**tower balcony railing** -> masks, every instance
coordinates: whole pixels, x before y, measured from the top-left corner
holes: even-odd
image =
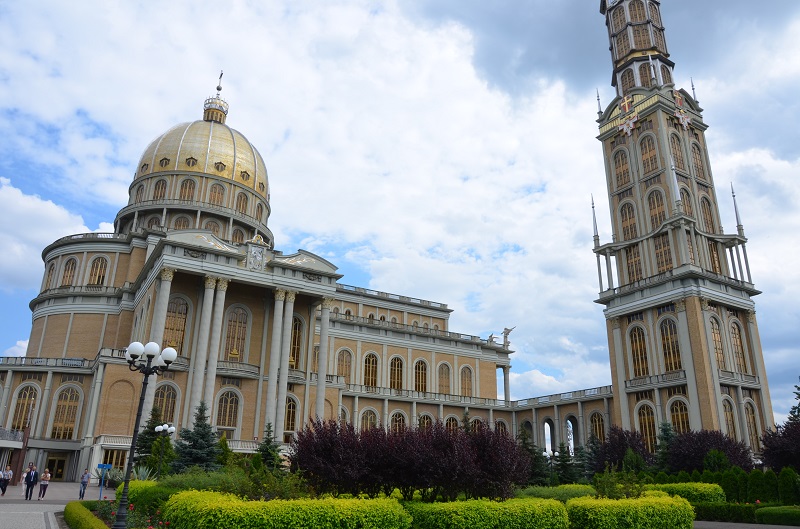
[[[23,431],[10,429],[4,427],[0,427],[0,441],[22,442],[24,435]]]
[[[158,209],[165,207],[171,207],[175,209],[182,209],[194,211],[201,210],[203,211],[214,212],[224,217],[230,217],[253,224],[261,225],[265,224],[264,220],[255,217],[247,213],[242,213],[234,208],[209,202],[205,202],[197,200],[165,199],[158,200],[146,200],[130,204],[121,209],[117,216],[119,218],[136,211]],[[138,229],[143,228],[144,224],[140,222],[136,227]],[[264,216],[267,214],[266,208]]]
[[[360,287],[342,284],[337,284],[337,289],[347,292],[354,292],[371,296],[425,306],[443,309],[448,309],[447,304],[420,299],[368,289]]]
[[[751,384],[758,385],[759,383],[759,376],[719,369],[718,371],[720,382],[727,382]]]
[[[638,377],[625,381],[625,385],[626,389],[633,389],[638,390],[643,387],[656,386],[662,384],[676,382],[681,382],[686,380],[686,374],[685,370],[676,370],[662,374]]]
[[[260,372],[259,366],[235,361],[225,361],[222,360],[218,361],[216,371],[217,375],[237,377],[256,378],[259,376]]]
[[[534,407],[542,405],[549,405],[573,402],[584,400],[592,400],[596,398],[603,398],[612,396],[612,386],[605,386],[580,390],[524,399],[511,402],[511,407]]]
[[[21,357],[0,357],[0,364],[11,367],[20,366],[18,367],[47,368],[91,368],[92,360],[80,358],[43,358]]]

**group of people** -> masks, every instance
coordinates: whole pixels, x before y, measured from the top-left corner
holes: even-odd
[[[44,499],[50,481],[52,477],[47,467],[43,473],[39,473],[32,461],[22,473],[23,494],[26,500],[32,500],[33,492],[37,484],[39,485],[38,500]],[[8,486],[11,482],[14,474],[10,465],[7,465],[3,471],[0,471],[0,496],[5,496]],[[79,499],[83,500],[85,492],[90,480],[90,473],[87,467],[80,478],[80,486]]]

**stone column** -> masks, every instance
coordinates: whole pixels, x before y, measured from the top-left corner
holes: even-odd
[[[205,383],[204,398],[208,406],[210,414],[213,409],[213,404],[217,364],[220,351],[221,331],[224,318],[224,307],[227,288],[230,280],[220,278],[217,281],[210,338],[209,343],[209,352]]]
[[[33,437],[41,438],[44,430],[45,424],[47,422],[46,411],[53,408],[50,401],[50,396],[52,385],[53,371],[48,371],[43,392],[42,398],[40,402],[40,406],[41,410],[38,414],[38,419]]]
[[[280,361],[281,337],[281,332],[283,317],[284,302],[286,291],[279,289],[274,292],[275,300],[273,314],[273,320],[270,350],[270,357],[267,381],[266,408],[266,415],[265,419],[266,423],[272,427],[273,437],[277,438],[277,428],[275,428],[277,395],[277,383]]]
[[[91,450],[91,446],[93,443],[99,402],[106,363],[98,362],[92,386],[92,391],[89,402],[89,414],[85,423],[82,436],[83,441],[78,467],[83,468],[89,467],[89,458]]]
[[[278,382],[276,408],[275,430],[279,441],[283,442],[284,425],[287,391],[289,363],[291,351],[292,329],[295,297],[297,292],[287,291],[284,309],[284,313],[281,344],[281,358]],[[312,328],[308,330],[312,333]]]
[[[320,334],[320,340],[317,371],[317,383],[315,407],[315,415],[320,419],[324,419],[324,408],[327,383],[326,376],[327,378],[329,339],[329,329],[330,311],[333,302],[333,298],[324,298],[322,304],[321,311]]]
[[[183,422],[187,427],[190,425],[195,412],[200,403],[203,399],[204,377],[208,353],[210,327],[214,295],[214,291],[217,281],[215,277],[206,276],[204,282],[204,294],[196,346],[194,356],[192,359],[192,383],[190,397],[190,408],[188,416],[183,418]]]
[[[6,419],[10,415],[8,411],[8,405],[10,394],[10,390],[14,372],[11,368],[6,373],[5,383],[3,389],[2,395],[2,399],[0,399],[0,425],[5,424]]]
[[[506,402],[505,405],[508,406],[511,399],[510,396],[510,366],[502,366],[503,373],[504,377],[504,398]]]
[[[747,422],[743,392],[741,386],[736,386],[736,397],[738,412],[739,424],[739,428],[742,433],[741,440],[749,447],[754,450],[758,450],[758,447],[751,447],[749,431]]]
[[[176,270],[169,268],[163,268],[160,273],[160,287],[156,299],[153,317],[151,324],[149,341],[157,343],[163,350],[163,339],[172,281]],[[149,418],[153,405],[157,379],[157,375],[151,375],[146,392],[143,411],[143,416]],[[143,428],[144,424],[139,427]]]

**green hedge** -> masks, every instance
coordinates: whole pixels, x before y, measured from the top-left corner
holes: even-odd
[[[705,521],[714,521],[736,523],[756,523],[756,509],[761,506],[753,504],[742,504],[736,503],[714,502],[709,503],[704,502],[692,504],[695,510],[696,520]]]
[[[169,520],[171,529],[297,529],[310,527],[376,529],[408,529],[411,525],[411,518],[397,501],[388,499],[372,500],[361,499],[351,500],[338,499],[300,500],[244,501],[232,495],[205,491],[183,491],[172,496],[164,505],[163,518]]]
[[[726,501],[726,497],[722,488],[718,484],[700,483],[692,483],[656,484],[644,486],[646,490],[658,490],[666,492],[672,496],[679,496],[687,500],[692,503],[701,503],[722,502]]]
[[[64,511],[64,520],[71,529],[108,529],[104,522],[99,519],[79,501],[74,501],[66,504]]]
[[[623,499],[617,500],[585,498],[576,498],[568,501],[566,505],[570,523],[572,528],[635,529],[689,529],[693,528],[694,512],[688,501],[679,497],[643,497],[636,499]]]
[[[534,486],[525,488],[518,493],[518,496],[524,498],[538,498],[555,499],[564,503],[571,498],[587,496],[595,496],[596,492],[595,488],[590,485],[569,484],[555,487],[548,487]]]
[[[794,506],[783,506],[781,507],[766,507],[756,510],[755,515],[756,521],[760,524],[785,525],[794,526],[800,526],[800,507]]]
[[[441,503],[406,502],[402,505],[413,516],[413,529],[569,529],[569,523],[566,508],[558,501],[551,499],[530,498],[526,499],[514,499],[503,502],[495,502],[487,500],[475,500]]]
[[[147,513],[152,514],[161,509],[170,496],[183,489],[173,487],[165,486],[158,482],[150,480],[143,480],[139,481],[131,481],[129,485],[128,499],[128,503],[134,505],[137,510]],[[116,495],[117,500],[121,497],[123,484],[117,488]]]

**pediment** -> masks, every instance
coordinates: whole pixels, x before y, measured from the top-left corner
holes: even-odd
[[[237,255],[240,253],[238,249],[221,240],[208,231],[204,230],[179,230],[169,232],[166,238],[166,242],[176,243],[182,246],[192,246],[208,250],[213,250],[232,253]]]
[[[286,266],[291,268],[295,268],[311,270],[327,274],[335,274],[338,268],[324,258],[304,250],[300,250],[296,253],[291,255],[283,255],[277,256],[269,263],[273,266]]]

